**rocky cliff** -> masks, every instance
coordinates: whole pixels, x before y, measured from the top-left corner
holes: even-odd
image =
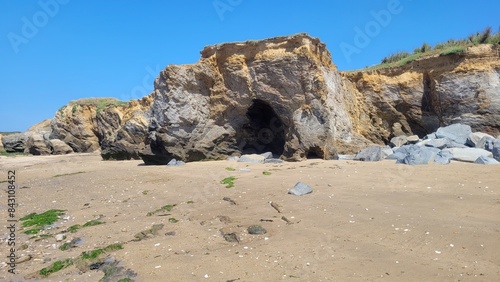
[[[375,117],[374,122],[378,125],[376,139],[386,141],[392,136],[396,136],[403,133],[423,135],[435,131],[438,127],[455,123],[462,123],[470,125],[474,131],[484,132],[497,136],[500,132],[500,49],[498,45],[480,45],[473,47],[469,47],[465,53],[442,56],[435,56],[414,61],[403,67],[373,71],[343,73],[343,77],[352,84],[352,92],[362,96],[366,99],[366,103],[372,106],[371,114]]]
[[[159,74],[152,94],[151,121],[146,143],[150,145],[141,155],[146,162],[161,163],[173,158],[191,161],[206,159],[221,159],[233,154],[270,151],[286,160],[299,160],[311,155],[330,159],[339,148],[356,149],[367,141],[354,129],[359,125],[350,117],[355,115],[360,105],[355,96],[348,92],[324,44],[317,39],[304,34],[289,37],[280,37],[259,41],[225,44],[206,47],[199,62],[193,65],[169,66]]]
[[[90,152],[100,149],[104,159],[128,159],[141,157],[148,164],[163,164],[174,158],[186,161],[223,158],[244,153],[259,153],[269,151],[285,160],[301,160],[308,157],[332,158],[335,153],[354,152],[369,143],[387,143],[393,136],[417,134],[421,136],[434,131],[440,126],[459,122],[469,124],[476,131],[482,131],[497,136],[500,132],[500,59],[498,46],[485,45],[469,48],[465,54],[455,54],[421,59],[399,68],[341,73],[337,70],[325,45],[317,39],[303,33],[292,36],[210,46],[202,50],[200,60],[193,65],[167,66],[156,79],[153,92],[142,99],[125,103],[108,99],[88,99],[72,102],[59,110],[50,124],[50,132],[32,137],[34,133],[23,133],[23,141],[27,151],[33,146],[27,139],[39,144],[45,143],[50,149],[42,153],[55,153],[50,144],[59,140],[76,152]]]

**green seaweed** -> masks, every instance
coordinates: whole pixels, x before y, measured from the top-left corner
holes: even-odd
[[[47,211],[40,214],[32,213],[19,219],[23,221],[22,226],[23,228],[30,227],[34,227],[30,229],[23,232],[26,234],[36,234],[42,230],[46,226],[51,225],[59,220],[60,216],[64,214],[64,210],[52,209]]]
[[[226,185],[225,187],[227,188],[231,188],[234,187],[234,180],[238,179],[237,178],[233,176],[225,178],[224,179],[220,181],[220,183]]]
[[[66,259],[61,261],[61,260],[54,262],[51,266],[46,268],[42,268],[39,272],[40,275],[44,277],[46,277],[53,273],[57,272],[72,265],[73,265],[73,261],[70,259]]]
[[[169,212],[177,205],[175,204],[171,205],[169,204],[167,205],[166,205],[154,211],[150,212],[147,213],[146,216],[152,216],[157,213],[164,212]]]

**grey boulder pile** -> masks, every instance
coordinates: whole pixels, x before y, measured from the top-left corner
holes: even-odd
[[[477,132],[472,132],[471,127],[463,124],[457,123],[445,127],[441,127],[434,133],[429,134],[422,139],[424,140],[417,139],[413,136],[398,136],[391,139],[390,146],[370,146],[360,151],[354,158],[355,160],[366,161],[379,161],[385,159],[392,159],[401,164],[418,165],[433,163],[438,164],[448,164],[451,160],[475,163],[480,164],[498,164],[500,160],[500,138],[495,138],[487,133]]]

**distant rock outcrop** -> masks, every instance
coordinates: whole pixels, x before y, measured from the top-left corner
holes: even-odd
[[[109,159],[120,160],[126,159],[139,158],[138,151],[144,149],[144,143],[149,122],[150,103],[151,101],[148,96],[140,100],[136,100],[129,102],[122,102],[112,98],[96,98],[73,101],[59,110],[56,115],[51,124],[52,130],[50,135],[50,139],[58,139],[69,145],[74,152],[92,152],[101,149],[101,153],[104,159]]]

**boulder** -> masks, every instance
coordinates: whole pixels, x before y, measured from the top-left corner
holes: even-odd
[[[289,194],[300,196],[314,192],[313,191],[313,189],[308,185],[304,183],[300,182],[298,182],[288,191],[288,195]]]
[[[271,152],[268,152],[260,154],[262,156],[266,159],[270,159],[273,158],[273,153]]]
[[[3,145],[6,152],[12,152],[10,153],[17,152],[24,152],[26,148],[26,143],[29,137],[30,136],[26,133],[14,133],[16,134],[3,135],[2,140]]]
[[[240,157],[238,156],[232,156],[225,159],[228,161],[238,161]]]
[[[450,152],[453,156],[453,160],[468,162],[473,162],[477,159],[482,156],[488,157],[492,157],[493,155],[492,153],[483,149],[475,148],[449,148],[442,151],[445,151]]]
[[[451,152],[447,151],[441,151],[436,154],[434,161],[435,164],[449,164],[453,158],[453,156]]]
[[[480,141],[483,138],[487,137],[493,139],[494,139],[494,137],[486,133],[478,132],[473,132],[469,134],[466,144],[467,145],[471,147],[478,147],[477,145]]]
[[[498,161],[500,161],[500,138],[499,138],[495,140],[493,147],[492,154],[494,159]]]
[[[476,144],[476,148],[484,149],[488,151],[493,151],[493,150],[495,139],[489,136],[483,136]]]
[[[73,153],[73,149],[68,145],[61,140],[57,139],[52,139],[48,141],[48,146],[50,147],[52,154],[57,155],[59,155]]]
[[[167,164],[167,166],[180,166],[185,165],[185,162],[176,160],[177,159],[174,159],[170,160]]]
[[[487,164],[485,165],[494,164],[499,164],[499,163],[496,159],[489,157],[483,156],[481,156],[475,160],[474,163],[481,164]]]
[[[237,160],[238,162],[255,163],[264,163],[266,159],[266,157],[262,155],[258,154],[246,154],[248,155],[243,155]]]
[[[411,145],[405,149],[406,153],[403,158],[398,158],[396,163],[399,163],[411,165],[417,165],[428,164],[434,162],[436,155],[441,151],[435,148],[429,147],[424,147],[416,145]],[[402,149],[399,153],[404,153]]]
[[[434,139],[428,139],[421,142],[424,146],[437,148],[440,149],[448,148],[452,146],[451,141],[447,138],[438,138]]]
[[[139,151],[136,145],[130,143],[124,140],[120,140],[119,142],[114,142],[110,144],[106,144],[103,148],[101,152],[101,157],[105,160],[127,160],[136,159],[136,160],[140,159],[138,152]]]
[[[335,154],[333,159],[336,160],[354,160],[356,155],[348,154]]]
[[[396,160],[403,159],[405,158],[407,154],[406,152],[401,152],[401,151],[399,152],[395,152],[387,157],[386,159],[392,160]]]
[[[29,154],[36,155],[49,155],[51,154],[51,150],[47,143],[46,142],[42,134],[34,133],[27,139],[25,151],[24,152]]]
[[[266,159],[265,158],[264,163],[268,164],[266,163],[275,164],[279,164],[284,162],[283,160],[275,158],[269,158],[271,159]]]
[[[142,160],[144,161],[145,165],[164,165],[168,164],[169,161],[174,158],[177,158],[178,156],[170,154],[168,154],[164,152],[160,153],[158,152],[154,153],[151,148],[152,147],[146,147],[146,148],[142,150],[138,153]]]
[[[393,154],[394,152],[392,148],[389,146],[387,145],[381,148],[382,159],[384,159]]]
[[[412,144],[414,144],[420,141],[420,138],[416,135],[411,135],[413,136],[408,136],[407,139],[407,143]]]
[[[431,134],[427,134],[426,137],[425,135],[423,139],[425,140],[429,140],[436,139],[437,137],[435,133],[429,133]]]
[[[404,145],[408,142],[407,136],[403,135],[395,137],[393,137],[390,141],[390,146],[393,147],[400,147]]]
[[[2,141],[2,134],[0,134],[0,151],[3,151],[4,149],[4,147]]]
[[[467,140],[469,136],[472,131],[470,126],[463,124],[457,123],[444,127],[440,127],[436,132],[436,137],[439,138],[447,138],[452,141],[462,145],[466,144]]]
[[[364,149],[357,153],[354,159],[354,160],[365,161],[379,161],[383,159],[384,157],[382,150],[383,147],[375,145],[374,146],[370,146]]]

